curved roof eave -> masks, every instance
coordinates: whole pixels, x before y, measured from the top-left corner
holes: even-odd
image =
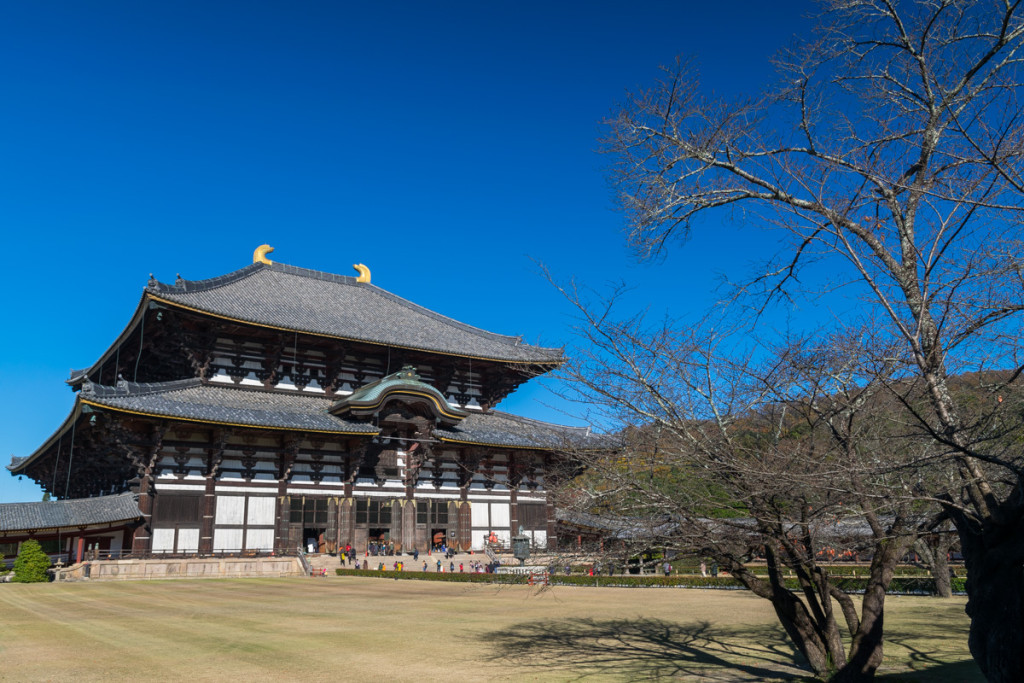
[[[128,323],[122,331],[94,363],[85,369],[76,371],[64,382],[72,386],[80,383],[82,379],[89,376],[96,370],[104,365],[109,358],[115,354],[119,346],[133,333],[146,311],[150,297],[149,293],[144,290],[136,309]]]
[[[74,404],[71,411],[62,423],[52,435],[40,446],[31,454],[6,467],[11,473],[19,473],[23,472],[25,468],[37,459],[41,454],[45,452],[68,431],[81,414],[82,410],[82,404],[80,397],[76,396]]]

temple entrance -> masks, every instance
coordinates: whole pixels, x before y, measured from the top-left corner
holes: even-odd
[[[384,555],[390,555],[394,554],[394,545],[391,540],[390,529],[386,528],[369,528],[368,535],[367,551],[371,556]]]
[[[303,530],[304,550],[309,553],[322,553],[326,552],[326,528],[321,528],[305,527]]]
[[[447,534],[445,529],[433,529],[431,535],[431,548],[433,552],[439,552],[443,546],[447,546]]]
[[[293,547],[297,546],[307,553],[321,553],[326,552],[326,535],[328,523],[328,501],[326,497],[317,498],[301,496],[291,498],[289,523],[290,527],[289,537]]]

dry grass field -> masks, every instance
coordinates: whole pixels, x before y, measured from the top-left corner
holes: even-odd
[[[15,585],[0,585],[0,679],[21,681],[104,680],[304,680],[529,681],[681,679],[707,681],[793,680],[805,676],[766,603],[743,592],[675,589],[537,588],[332,577],[324,579],[269,579]],[[964,600],[893,596],[888,603],[885,681],[965,681],[982,680],[967,653]]]

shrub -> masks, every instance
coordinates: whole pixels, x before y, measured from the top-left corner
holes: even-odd
[[[553,573],[550,577],[550,585],[565,586],[657,587],[732,589],[744,589],[739,581],[728,575],[716,577],[702,577],[698,575],[678,575],[667,577],[660,575],[581,576]],[[365,576],[391,579],[486,583],[523,584],[528,583],[529,575],[519,574],[445,573],[411,571],[402,572],[371,570],[353,570],[340,568],[335,571],[340,576]],[[924,577],[896,577],[892,580],[888,593],[893,594],[935,594],[934,580]],[[835,586],[848,593],[864,592],[868,579],[861,577],[834,578]],[[953,578],[952,583],[953,592],[960,594],[964,592],[965,578]],[[783,580],[787,588],[799,590],[799,582],[794,578],[788,578]]]
[[[22,543],[19,553],[14,563],[14,582],[24,583],[37,582],[45,582],[49,580],[47,570],[51,565],[49,557],[45,554],[37,541],[31,539]]]

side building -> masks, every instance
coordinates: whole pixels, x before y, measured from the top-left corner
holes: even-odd
[[[546,493],[561,453],[570,448],[599,447],[601,438],[584,429],[556,426],[496,411],[494,406],[524,382],[562,363],[562,350],[523,344],[520,338],[489,333],[427,310],[371,284],[364,265],[360,277],[346,277],[270,262],[261,246],[249,267],[213,279],[165,284],[151,279],[128,326],[91,367],[73,372],[68,383],[77,394],[73,410],[56,432],[31,455],[11,461],[11,474],[29,476],[57,498],[78,498],[134,492],[140,517],[129,541],[132,555],[289,551],[312,542],[321,552],[351,545],[361,552],[384,543],[402,552],[444,545],[458,549],[481,549],[490,538],[505,546],[521,526],[537,548],[553,547],[555,515]]]

